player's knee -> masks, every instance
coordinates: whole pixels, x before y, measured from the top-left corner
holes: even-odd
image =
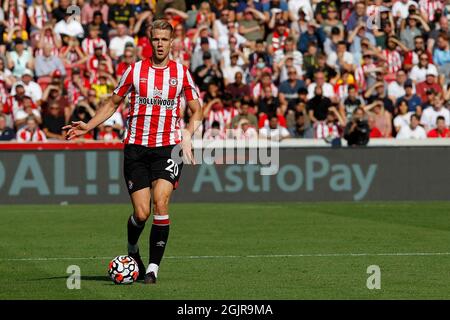
[[[168,197],[162,197],[164,198],[154,200],[154,212],[157,214],[166,214],[168,213],[169,199]]]
[[[148,205],[139,205],[135,207],[134,217],[141,223],[145,222],[148,218],[150,214],[150,206]]]

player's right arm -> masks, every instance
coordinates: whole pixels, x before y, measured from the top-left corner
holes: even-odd
[[[134,64],[131,64],[124,73],[116,89],[114,90],[113,95],[104,102],[97,111],[94,117],[87,123],[80,121],[73,122],[67,126],[63,127],[63,130],[68,130],[66,135],[66,139],[69,140],[73,139],[77,137],[82,136],[96,127],[111,117],[115,112],[125,96],[130,92],[133,86],[133,74]]]

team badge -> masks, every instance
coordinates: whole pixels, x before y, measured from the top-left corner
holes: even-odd
[[[177,86],[178,82],[177,78],[170,78],[169,81],[169,85],[172,86]]]
[[[131,190],[133,187],[133,183],[130,179],[128,182],[128,188]]]

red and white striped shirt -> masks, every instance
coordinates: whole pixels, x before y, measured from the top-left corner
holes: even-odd
[[[395,73],[402,68],[402,60],[400,55],[398,51],[385,49],[384,51],[383,49],[383,55],[385,56],[388,67],[388,72],[391,73]]]
[[[435,13],[438,9],[442,10],[443,8],[443,3],[439,0],[419,0],[419,7],[422,14],[424,14],[427,19],[427,21],[434,21],[435,17]]]
[[[57,48],[55,40],[53,36],[51,35],[46,34],[43,39],[43,43],[42,47],[43,47],[47,44],[50,44],[52,47],[51,55],[58,56],[59,56],[59,49]],[[44,55],[44,53],[43,48],[36,48],[35,51],[34,55],[36,56],[40,55]],[[36,43],[38,43],[41,41],[41,37],[40,33],[35,33],[34,36]],[[55,37],[60,38],[58,34],[56,34]]]
[[[30,19],[34,18],[36,25],[36,27],[40,29],[43,28],[46,22],[49,21],[48,15],[43,5],[37,5],[33,6],[29,6],[27,10],[27,14]]]
[[[367,77],[366,72],[369,73],[376,68],[376,65],[373,63],[369,64],[363,64],[356,69],[355,72],[355,80],[360,90],[364,91],[367,89]],[[372,75],[375,79],[375,72],[372,72]]]
[[[339,130],[336,124],[332,123],[328,123],[324,121],[322,121],[317,123],[314,127],[315,132],[315,138],[317,139],[336,138],[340,137]]]
[[[130,64],[113,93],[123,97],[129,94],[130,110],[127,122],[127,132],[124,140],[124,144],[135,144],[150,147],[157,147],[177,144],[181,142],[181,135],[179,123],[180,119],[180,106],[182,95],[187,102],[200,98],[189,70],[185,66],[172,60],[164,67],[160,68],[152,66],[151,60],[147,59]]]
[[[32,132],[33,131],[28,130],[28,128],[24,127],[17,132],[17,140],[20,142],[47,142],[47,139],[45,134],[41,129],[37,128]]]
[[[82,51],[90,56],[94,56],[95,47],[97,46],[101,46],[102,48],[102,53],[104,56],[107,52],[107,46],[106,41],[101,38],[93,39],[89,38],[87,38],[83,40],[82,45]]]

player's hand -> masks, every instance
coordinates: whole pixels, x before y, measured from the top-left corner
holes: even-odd
[[[183,162],[187,164],[195,164],[195,160],[192,151],[192,143],[190,134],[185,134],[184,136],[183,134],[183,139],[181,143],[181,145],[183,153]]]
[[[64,130],[68,130],[66,134],[66,140],[71,140],[78,137],[82,136],[88,132],[88,128],[87,124],[82,121],[73,121],[72,124],[64,126],[62,129]]]

